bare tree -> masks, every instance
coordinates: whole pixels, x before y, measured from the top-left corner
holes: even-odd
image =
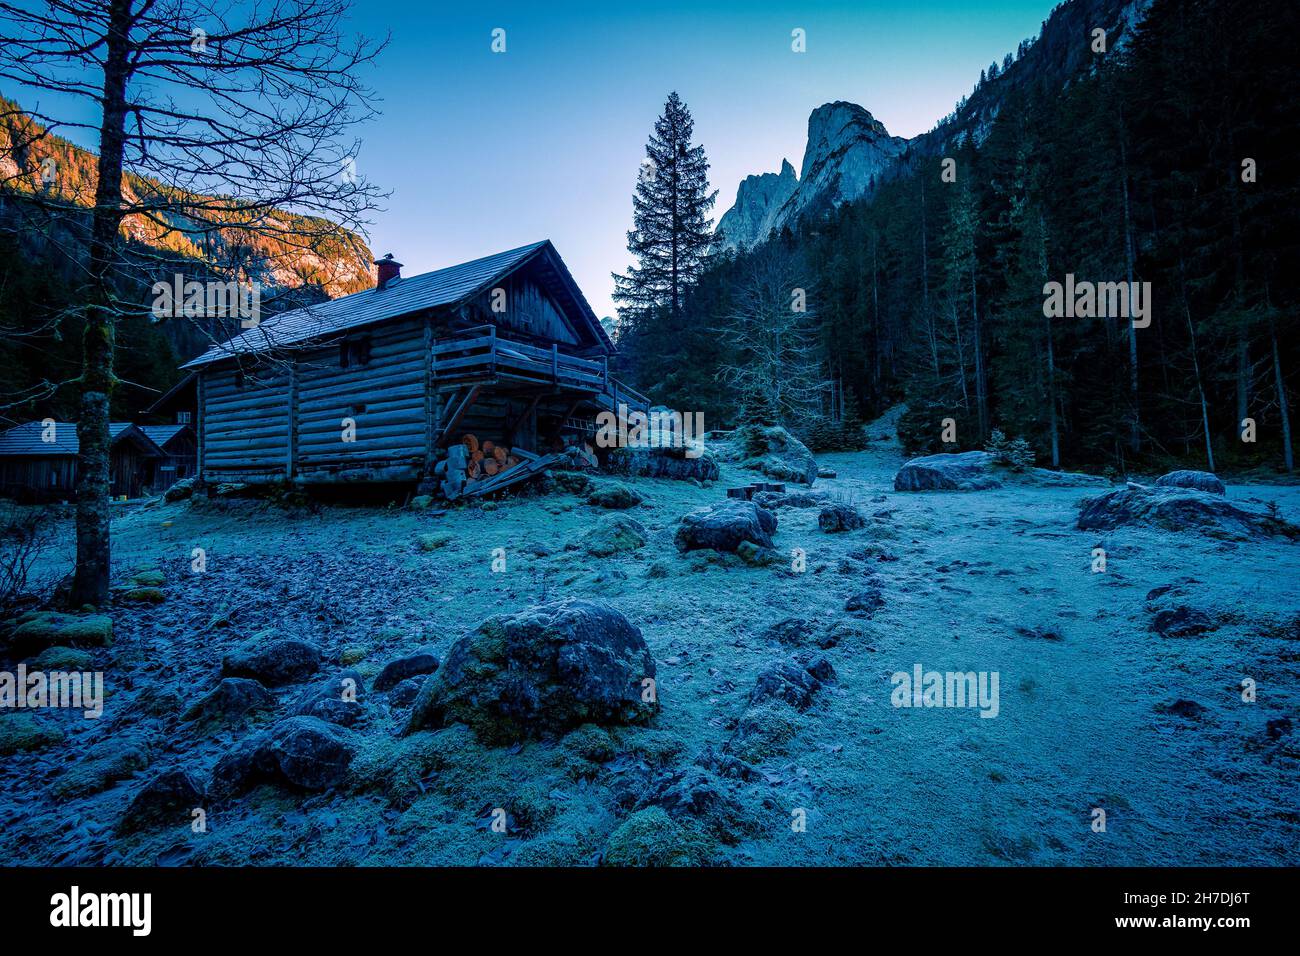
[[[731,359],[719,368],[719,378],[743,396],[760,396],[784,422],[803,423],[820,413],[823,396],[832,385],[824,370],[823,353],[811,300],[813,292],[797,257],[776,243],[769,243],[750,255],[746,277],[736,296],[736,304],[716,331],[731,350]]]
[[[360,77],[383,45],[344,33],[349,0],[49,0],[20,4],[0,0],[0,79],[17,84],[24,93],[82,98],[94,105],[99,125],[62,121],[35,108],[30,115],[48,130],[93,130],[99,146],[87,252],[82,267],[83,352],[78,429],[77,552],[72,603],[105,604],[109,585],[109,408],[115,384],[114,349],[116,319],[141,305],[119,300],[114,281],[134,266],[124,251],[123,230],[143,228],[163,237],[179,234],[196,241],[232,232],[281,248],[311,252],[362,227],[379,194],[355,173],[358,142],[344,139],[356,125],[374,115],[373,96]],[[41,201],[55,210],[68,199],[54,192]],[[285,209],[309,218],[286,218]]]

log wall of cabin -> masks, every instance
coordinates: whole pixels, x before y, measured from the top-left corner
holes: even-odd
[[[413,467],[423,471],[426,441],[426,358],[424,322],[412,319],[355,334],[340,343],[303,353],[297,362],[296,441],[296,468],[302,474],[316,469],[358,466]],[[369,360],[362,364],[341,365],[340,353],[348,340],[368,342]],[[343,419],[355,421],[355,441],[343,442]]]
[[[201,450],[203,474],[209,478],[261,480],[294,477],[325,480],[351,475],[397,481],[418,477],[424,471],[427,440],[426,417],[427,353],[423,320],[410,320],[356,333],[324,347],[307,350],[246,376],[238,386],[234,367],[207,367],[202,374]],[[348,342],[365,342],[368,359],[343,365],[341,355]],[[355,421],[355,441],[344,441],[344,419]]]
[[[289,375],[285,366],[279,365],[250,370],[242,375],[232,366],[208,366],[202,373],[201,449],[204,475],[235,480],[270,478],[284,475],[286,443],[289,421]]]

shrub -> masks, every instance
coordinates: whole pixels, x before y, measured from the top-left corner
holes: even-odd
[[[54,513],[51,509],[33,508],[17,505],[8,505],[0,515],[0,612],[9,612],[30,595],[32,569],[41,555],[53,541],[55,528]]]
[[[997,462],[1008,467],[1014,471],[1021,471],[1033,465],[1036,457],[1032,446],[1024,439],[1019,437],[1008,440],[1001,430],[993,429],[985,449],[996,457]]]

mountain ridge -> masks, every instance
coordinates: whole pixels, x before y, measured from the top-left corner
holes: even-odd
[[[1121,51],[1152,0],[1066,0],[1048,14],[1037,37],[1023,41],[1016,52],[1003,61],[1003,70],[994,65],[952,111],[929,131],[910,138],[894,137],[863,106],[841,99],[816,107],[809,116],[809,133],[798,181],[785,194],[764,177],[778,178],[778,174],[766,173],[747,177],[740,183],[735,204],[720,216],[716,230],[721,249],[744,250],[766,239],[773,232],[867,195],[875,185],[925,156],[932,156],[969,135],[979,144],[1011,91],[1030,83],[1065,84],[1094,57],[1089,44],[1092,29],[1105,29],[1109,51]]]

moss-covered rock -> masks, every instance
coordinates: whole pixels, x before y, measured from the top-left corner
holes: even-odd
[[[418,535],[416,539],[418,547],[423,551],[435,551],[445,547],[453,542],[453,535],[446,533],[423,533]]]
[[[790,742],[803,729],[803,722],[795,709],[779,701],[772,701],[765,704],[748,708],[742,716],[732,737],[725,747],[727,753],[751,763],[759,763],[768,758],[784,753]]]
[[[749,541],[743,541],[737,546],[735,554],[746,564],[755,567],[764,567],[774,565],[780,561],[781,557],[774,549],[761,547]]]
[[[587,499],[589,504],[602,508],[618,510],[632,508],[642,503],[645,499],[641,493],[623,484],[615,483],[598,488],[591,493]]]
[[[340,664],[347,666],[355,664],[365,659],[371,653],[371,648],[367,646],[358,644],[352,644],[342,648],[339,655],[339,660]]]
[[[64,734],[61,728],[51,722],[27,713],[14,713],[0,716],[0,756],[7,756],[21,752],[37,750],[62,742]]]
[[[122,593],[121,598],[124,602],[146,604],[161,604],[167,599],[161,587],[137,587]]]
[[[55,781],[51,788],[53,795],[61,799],[75,798],[98,793],[146,768],[149,763],[149,755],[143,743],[137,740],[109,740],[95,746],[80,760],[69,765]]]
[[[659,867],[708,865],[714,861],[718,848],[715,842],[689,825],[679,823],[660,807],[649,807],[632,814],[611,833],[604,854],[604,863],[609,866],[630,867]]]
[[[540,735],[557,734],[582,723],[633,723],[647,721],[657,710],[657,702],[644,700],[643,682],[654,677],[656,668],[639,629],[611,606],[590,601],[570,600],[547,603],[514,614],[491,617],[452,647],[438,671],[425,682],[413,706],[406,732],[464,722],[489,743],[506,743]]]
[[[557,469],[552,469],[549,473],[550,480],[557,489],[581,496],[589,494],[592,488],[591,479],[585,474],[581,472]]]
[[[46,649],[30,662],[29,670],[52,671],[86,671],[91,669],[93,665],[93,657],[89,652],[63,646],[53,646]]]
[[[742,454],[741,467],[758,471],[778,481],[786,481],[812,485],[816,480],[818,467],[813,455],[805,445],[786,430],[778,426],[766,426],[751,424],[736,429],[732,437],[733,442]]]
[[[641,523],[622,515],[614,515],[601,520],[596,526],[588,530],[579,540],[580,547],[589,554],[596,557],[604,557],[635,550],[644,546],[647,542],[646,530]]]
[[[54,645],[71,646],[108,646],[112,644],[112,621],[107,615],[95,614],[68,614],[50,611],[29,612],[21,617],[11,636],[11,643],[16,648],[43,649]]]
[[[148,568],[137,571],[131,578],[131,582],[138,587],[152,587],[157,588],[166,585],[166,577],[164,573],[155,568]]]

